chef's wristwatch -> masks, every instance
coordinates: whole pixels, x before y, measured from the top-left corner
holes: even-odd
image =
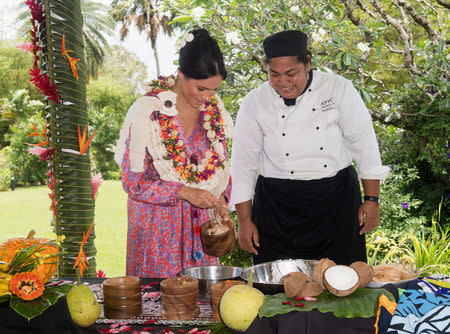
[[[378,205],[380,202],[380,201],[379,197],[373,196],[364,196],[364,201],[372,201],[377,203]]]

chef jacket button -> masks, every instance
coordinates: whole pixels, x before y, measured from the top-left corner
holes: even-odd
[[[313,108],[311,109],[314,111],[317,109]]]
[[[320,150],[323,150],[323,147],[320,147]]]
[[[313,89],[308,89],[309,92],[313,91],[311,90]]]
[[[285,136],[285,133],[282,133],[282,136]]]
[[[286,156],[289,156],[289,153],[286,153]]]
[[[285,115],[282,115],[282,118],[285,118]]]
[[[294,171],[289,172],[292,174],[294,174]]]
[[[319,130],[319,126],[318,127],[317,125],[316,130]]]
[[[324,168],[327,168],[327,165],[325,163]]]

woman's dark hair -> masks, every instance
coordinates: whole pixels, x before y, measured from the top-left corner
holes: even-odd
[[[220,74],[224,81],[228,75],[224,64],[223,56],[216,40],[210,36],[209,32],[205,29],[196,29],[189,32],[195,38],[191,41],[186,43],[179,51],[179,68],[184,75],[193,79],[206,79]]]

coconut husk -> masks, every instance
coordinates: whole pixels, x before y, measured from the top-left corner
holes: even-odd
[[[319,283],[314,281],[310,281],[305,283],[303,287],[295,296],[296,297],[311,297],[320,295],[323,291],[323,289]]]
[[[359,280],[358,287],[361,288],[367,287],[372,280],[373,276],[373,270],[371,266],[366,263],[361,261],[358,261],[351,264],[350,267],[354,269],[357,273],[359,277]]]
[[[290,273],[284,277],[283,282],[284,291],[289,298],[295,297],[301,290],[307,281],[308,280],[308,276],[302,272],[292,272]]]
[[[314,281],[319,283],[322,289],[326,289],[323,281],[323,277],[324,273],[328,268],[336,265],[337,264],[333,261],[327,258],[322,258],[315,267],[313,275],[313,279]]]

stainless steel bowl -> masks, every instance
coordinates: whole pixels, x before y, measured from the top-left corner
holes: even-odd
[[[234,279],[240,279],[240,275],[243,269],[239,267],[229,266],[222,266],[202,266],[187,268],[179,272],[179,276],[191,276],[197,278],[199,281],[199,301],[210,302],[211,298],[211,286],[216,282]]]
[[[317,260],[288,259],[290,260],[279,260],[260,264],[244,269],[241,274],[241,278],[248,282],[252,270],[254,270],[253,286],[265,294],[274,294],[284,292],[283,283],[283,277],[292,272],[297,272],[299,271],[305,273],[312,281],[314,270],[318,262]]]

